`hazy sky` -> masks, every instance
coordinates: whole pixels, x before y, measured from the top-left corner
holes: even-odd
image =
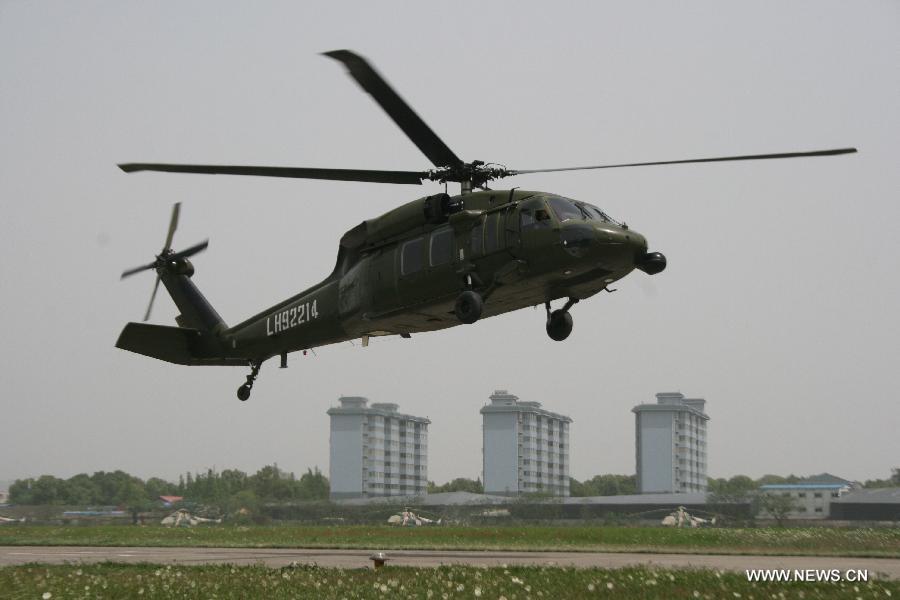
[[[328,466],[328,409],[342,395],[364,395],[431,419],[430,479],[481,476],[481,407],[498,387],[573,417],[572,476],[634,472],[634,404],[653,401],[655,392],[676,391],[708,399],[710,476],[832,472],[853,479],[885,477],[900,463],[900,256],[898,252],[900,156],[900,2],[789,2],[454,3],[0,2],[0,333],[0,479],[120,468],[145,477],[214,467],[250,470],[273,462],[294,471]],[[162,246],[172,202],[184,202],[176,248],[210,237],[210,249],[196,259],[195,281],[230,325],[320,280],[332,270],[340,234],[361,221],[440,187],[119,172],[116,162],[152,161],[419,170],[430,163],[337,64],[317,53],[348,47],[368,57],[458,155],[523,169],[857,146],[861,153],[851,156],[521,176],[496,185],[550,191],[595,203],[643,234],[669,258],[669,269],[653,278],[636,271],[606,294],[574,306],[575,331],[564,344],[548,340],[543,311],[530,309],[437,333],[322,348],[314,358],[292,355],[288,371],[266,363],[249,403],[234,398],[246,369],[179,367],[113,348],[123,324],[142,318],[153,282],[151,274],[119,282],[121,270],[150,261]],[[173,325],[174,305],[161,293],[151,322]]]

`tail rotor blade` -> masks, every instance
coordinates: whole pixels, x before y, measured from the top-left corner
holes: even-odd
[[[164,253],[171,249],[171,246],[176,229],[177,229],[180,211],[180,202],[174,203],[165,245],[162,252]]]
[[[181,251],[175,253],[171,255],[171,258],[186,258],[198,253],[206,249],[210,243],[208,239],[200,243],[196,244]]]
[[[140,272],[154,268],[156,266],[156,262],[138,267],[124,271],[119,279],[123,279],[130,276]]]
[[[157,275],[153,290],[143,321],[145,322],[149,320],[156,295],[159,287],[160,281],[160,277]]]

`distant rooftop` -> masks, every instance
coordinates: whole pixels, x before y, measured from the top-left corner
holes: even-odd
[[[643,403],[633,407],[632,412],[666,412],[686,410],[699,416],[707,420],[709,419],[705,412],[706,399],[698,398],[686,398],[681,392],[662,392],[656,394],[657,404]]]
[[[825,483],[787,483],[785,484],[765,484],[760,486],[760,490],[780,490],[815,489],[838,490],[849,487],[845,484]]]
[[[371,414],[402,419],[415,421],[426,424],[431,423],[427,418],[398,413],[398,404],[386,402],[368,404],[368,398],[357,396],[345,396],[338,399],[341,406],[329,408],[326,412],[330,415]]]
[[[801,480],[802,483],[830,483],[841,484],[849,486],[855,485],[855,482],[836,476],[826,472],[820,474],[807,477]]]
[[[879,504],[900,504],[900,487],[894,487],[892,488],[874,488],[856,489],[844,495],[840,498],[832,501],[834,503],[856,503]]]
[[[549,411],[541,407],[541,403],[534,401],[522,401],[516,396],[510,393],[506,390],[496,390],[489,398],[491,403],[485,406],[479,411],[483,414],[488,413],[521,412],[534,413],[571,423],[572,419],[570,417]]]

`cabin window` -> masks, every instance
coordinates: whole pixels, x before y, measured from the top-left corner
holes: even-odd
[[[402,246],[401,259],[401,271],[402,275],[408,275],[420,271],[424,266],[424,242],[423,238],[418,238],[407,242]]]
[[[431,233],[430,248],[430,264],[432,267],[452,262],[454,241],[453,231],[449,228],[442,228]]]
[[[499,216],[500,216],[499,212],[495,212],[487,217],[485,223],[484,253],[487,254],[492,252],[498,249],[498,232],[497,234]]]
[[[550,205],[560,222],[563,222],[569,220],[583,220],[586,218],[584,214],[575,204],[568,200],[560,197],[552,197],[548,199]]]
[[[483,253],[483,242],[484,220],[482,216],[479,220],[477,225],[473,227],[472,231],[471,246],[471,253],[474,257]]]

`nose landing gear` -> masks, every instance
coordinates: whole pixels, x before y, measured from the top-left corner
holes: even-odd
[[[254,382],[258,375],[261,366],[261,362],[251,362],[251,373],[246,378],[246,383],[242,384],[237,390],[237,396],[239,400],[244,401],[249,399]]]
[[[573,298],[569,298],[563,308],[551,311],[550,302],[546,302],[545,306],[547,314],[546,330],[549,337],[555,341],[564,341],[570,334],[573,327],[573,318],[568,310],[580,300]]]

